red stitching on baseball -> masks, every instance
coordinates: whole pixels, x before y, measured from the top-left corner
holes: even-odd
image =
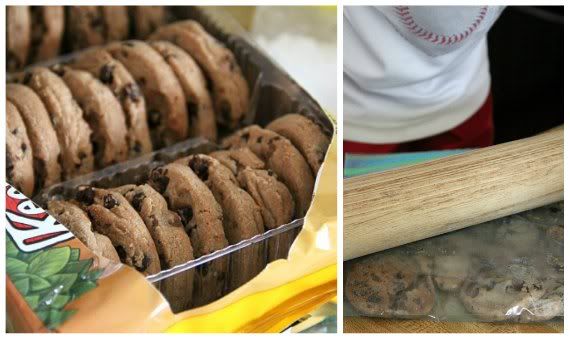
[[[473,23],[471,23],[463,33],[448,35],[442,35],[431,32],[420,26],[415,20],[411,13],[410,15],[409,6],[395,6],[396,13],[399,17],[400,21],[406,26],[408,30],[418,37],[435,44],[448,45],[458,43],[462,41],[475,31],[484,19],[488,11],[488,6],[481,7],[479,14],[475,19]]]

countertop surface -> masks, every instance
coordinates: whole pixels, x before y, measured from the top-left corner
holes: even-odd
[[[421,320],[392,320],[361,317],[344,317],[344,333],[562,333],[564,329],[563,321],[559,321],[543,323],[530,323],[526,324],[504,323],[488,323],[466,322],[437,322]]]

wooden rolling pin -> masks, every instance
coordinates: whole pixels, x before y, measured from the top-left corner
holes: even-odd
[[[350,259],[452,231],[562,200],[563,192],[563,126],[535,136],[436,160],[389,171],[360,176],[344,180],[344,260]]]

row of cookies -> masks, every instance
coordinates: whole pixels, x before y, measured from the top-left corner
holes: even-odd
[[[116,42],[84,51],[64,64],[57,64],[50,67],[33,67],[25,71],[9,75],[7,90],[10,113],[8,123],[16,133],[8,134],[9,181],[27,195],[60,181],[161,148],[192,137],[204,137],[213,141],[217,139],[217,122],[230,129],[238,127],[249,105],[249,88],[232,53],[194,21],[181,21],[158,29],[149,42],[137,41]],[[212,84],[211,94],[207,83]]]
[[[487,321],[514,321],[519,322],[544,321],[563,314],[563,226],[558,223],[562,220],[560,203],[548,206],[455,232],[349,262],[345,293],[348,300],[359,313],[371,316],[409,318],[427,316],[443,319],[461,320],[471,316]]]
[[[65,53],[114,41],[124,40],[133,37],[139,39],[144,39],[157,28],[169,21],[169,13],[166,7],[159,6],[13,6],[8,6],[6,13],[7,49],[7,70],[15,71],[27,65],[57,57],[61,52]]]
[[[289,114],[273,121],[266,129],[253,125],[238,131],[221,142],[222,149],[211,153],[191,155],[151,170],[146,183],[141,185],[128,185],[108,189],[81,187],[72,201],[49,201],[48,211],[94,251],[112,260],[116,259],[146,274],[153,274],[222,249],[304,216],[311,202],[315,173],[309,164],[313,158],[316,172],[328,145],[328,138],[317,122],[298,114]],[[160,287],[175,312],[205,304],[242,285],[261,271],[267,262],[286,257],[295,234],[291,232],[286,232],[269,239],[266,246],[260,243],[248,246],[232,254],[231,260],[226,256],[215,259],[197,270],[180,273],[163,281]],[[297,137],[299,131],[312,131],[322,143],[314,144]],[[113,247],[101,245],[103,237],[108,237]],[[292,135],[291,140],[283,135]]]

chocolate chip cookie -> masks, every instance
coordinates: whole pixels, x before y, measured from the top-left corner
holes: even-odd
[[[45,67],[35,67],[30,70],[25,72],[21,80],[26,85],[32,88],[41,99],[49,114],[58,138],[61,149],[61,165],[64,178],[68,179],[78,175],[88,173],[92,171],[94,167],[94,162],[91,141],[90,143],[91,130],[88,124],[83,118],[83,113],[66,84],[60,77]]]
[[[81,208],[86,211],[96,231],[110,238],[122,262],[132,267],[146,275],[154,274],[160,272],[160,263],[157,251],[152,238],[142,219],[129,203],[120,193],[109,190],[89,187],[81,187],[76,194],[77,201],[81,204]]]
[[[28,6],[6,6],[6,65],[8,71],[15,71],[25,66],[27,63],[30,47],[31,37],[31,14]]]
[[[153,143],[155,149],[170,145],[187,138],[188,134],[188,117],[185,102],[184,93],[175,74],[160,54],[147,44],[141,41],[128,41],[120,43],[113,43],[107,46],[107,50],[116,59],[123,63],[136,80],[144,95],[147,107],[147,117]]]
[[[120,262],[119,257],[114,247],[108,245],[111,243],[109,238],[93,230],[91,221],[87,215],[79,206],[77,202],[69,201],[59,201],[53,200],[48,203],[48,212],[58,221],[65,226],[86,246],[94,253],[115,262]]]
[[[59,55],[64,29],[65,21],[64,8],[61,6],[31,6],[32,23],[31,40],[30,63],[34,63],[53,58]]]
[[[71,91],[74,98],[82,109],[84,113],[84,117],[93,132],[92,136],[93,150],[96,166],[102,168],[128,159],[127,131],[124,113],[120,104],[109,88],[88,72],[79,70],[75,70],[68,67],[61,67],[61,76]]]
[[[261,209],[264,224],[266,229],[273,229],[290,222],[293,220],[295,210],[293,197],[286,186],[278,180],[273,171],[264,169],[265,163],[260,159],[248,148],[235,148],[237,149],[224,150],[212,152],[210,155],[232,171],[237,177],[240,186],[249,193],[254,200]],[[288,231],[268,240],[268,262],[278,259],[287,257],[289,249],[295,237],[295,233]]]
[[[385,317],[410,318],[429,314],[435,304],[435,289],[430,277],[421,272],[418,262],[411,257],[403,256],[378,254],[373,256],[361,259],[351,263],[348,272],[345,293],[348,300],[355,309],[363,315]]]
[[[235,244],[245,239],[249,239],[264,232],[263,221],[259,207],[248,193],[240,187],[235,177],[230,170],[211,157],[203,154],[198,154],[179,159],[175,162],[188,166],[207,185],[222,208],[224,232],[230,244]],[[239,287],[259,273],[264,266],[263,250],[262,246],[250,246],[233,254],[230,277],[230,290]]]
[[[250,167],[246,167],[239,171],[237,178],[240,186],[248,192],[260,208],[266,229],[273,229],[292,221],[295,213],[293,197],[285,185],[278,180],[272,172],[262,169],[255,169]],[[283,258],[287,258],[290,246],[293,242],[296,235],[293,231],[287,231],[269,239],[268,242],[268,262]]]
[[[125,6],[72,6],[68,8],[67,19],[67,34],[69,38],[69,44],[72,50],[77,50],[93,46],[98,46],[108,42],[127,39],[129,31],[129,23],[128,12]]]
[[[152,170],[150,175],[149,184],[166,199],[169,209],[177,212],[180,216],[190,237],[195,257],[200,257],[229,246],[224,232],[222,208],[206,185],[189,167],[181,164],[173,163]],[[221,257],[205,265],[201,265],[196,274],[193,299],[194,306],[203,305],[221,297],[224,291],[229,262],[226,257]]]
[[[109,87],[119,101],[125,114],[127,127],[127,140],[129,147],[129,157],[133,158],[152,151],[152,145],[147,120],[145,100],[139,87],[135,80],[122,63],[118,61],[102,48],[93,48],[79,54],[79,55],[72,60],[71,67],[87,71]]]
[[[6,180],[14,186],[18,190],[27,196],[31,198],[34,191],[34,181],[32,149],[28,136],[25,124],[17,108],[11,102],[7,101],[6,106]]]
[[[127,185],[113,189],[124,195],[124,196],[139,214],[143,220],[153,239],[158,252],[162,270],[166,270],[194,259],[192,247],[188,236],[185,231],[180,218],[175,212],[170,211],[164,198],[150,186],[146,185]],[[165,280],[161,281],[161,291],[169,302],[173,311],[176,313],[190,308],[192,295],[194,274],[193,270],[187,270]]]
[[[133,30],[136,38],[141,39],[145,39],[153,32],[168,21],[168,12],[164,6],[134,6],[130,8],[131,14],[131,20],[133,24]]]
[[[539,301],[546,291],[545,287],[539,276],[533,268],[518,264],[498,268],[485,267],[475,271],[463,285],[459,293],[459,297],[466,309],[471,313],[483,320],[489,321],[516,320],[529,310],[532,312],[533,305]]]
[[[189,117],[189,136],[194,137],[204,137],[212,141],[216,141],[217,137],[217,131],[216,120],[210,95],[207,89],[206,81],[202,72],[192,57],[189,56],[184,50],[173,44],[167,41],[153,41],[148,43],[162,55],[164,59],[170,66],[176,75],[183,89],[186,99],[186,104]]]
[[[286,184],[295,199],[296,217],[299,218],[304,216],[310,206],[314,182],[314,178],[311,169],[299,151],[293,146],[289,140],[272,131],[260,127],[256,125],[252,125],[238,131],[222,141],[222,147],[229,148],[235,148],[248,147],[260,158],[265,162],[267,167],[277,174],[278,178]]]
[[[30,141],[33,160],[34,184],[34,189],[39,190],[61,181],[61,168],[59,160],[61,152],[56,132],[50,120],[50,116],[41,100],[33,90],[26,86],[18,84],[6,84],[6,95],[7,101],[13,104],[18,110],[26,126],[27,134]]]
[[[324,159],[328,146],[330,142],[330,138],[324,133],[324,128],[314,121],[300,114],[287,114],[271,122],[266,128],[279,134],[290,140],[293,145],[302,153],[316,176],[319,169]]]
[[[150,40],[168,40],[178,45],[193,57],[204,71],[212,86],[214,105],[218,122],[222,125],[232,129],[239,127],[243,120],[249,108],[249,87],[235,58],[231,51],[224,46],[207,32],[200,24],[192,20],[178,22],[161,27],[150,36]]]

